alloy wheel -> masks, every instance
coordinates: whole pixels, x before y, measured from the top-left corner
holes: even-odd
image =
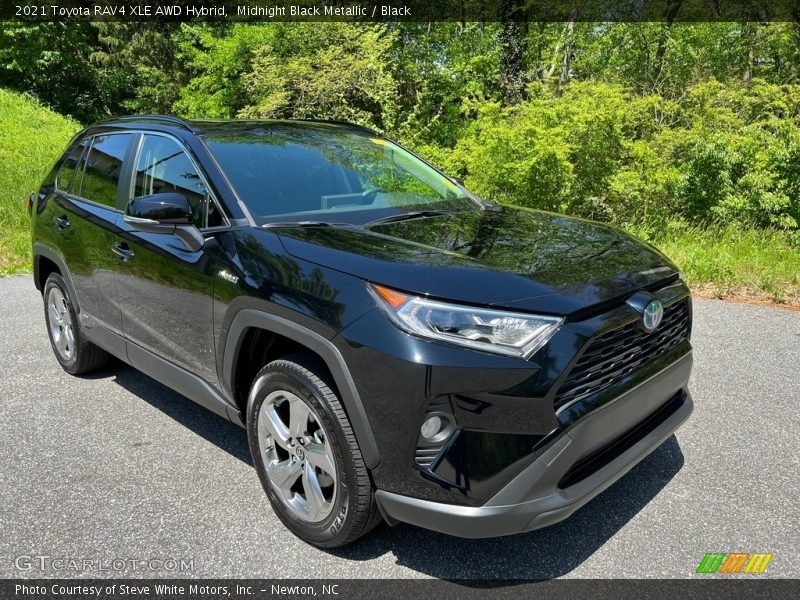
[[[50,334],[57,352],[62,359],[68,362],[72,357],[75,350],[75,335],[70,311],[65,297],[58,287],[51,287],[48,294],[47,305],[49,320]]]
[[[287,390],[278,390],[271,393],[266,397],[260,409],[258,420],[258,431],[259,445],[270,484],[283,503],[296,517],[312,523],[324,520],[332,512],[337,490],[337,474],[333,453],[327,434],[315,409],[297,395]]]

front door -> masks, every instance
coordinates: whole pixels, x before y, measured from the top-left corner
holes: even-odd
[[[208,232],[204,246],[199,251],[190,251],[176,235],[138,232],[127,225],[121,214],[117,221],[118,231],[115,247],[118,253],[117,284],[124,334],[128,340],[215,385],[217,380],[214,352],[213,325],[213,268],[219,249],[214,235]],[[144,134],[133,162],[129,198],[165,192],[180,192],[188,197],[193,207],[195,225],[202,231],[222,224],[215,203],[210,210],[211,194],[205,179],[182,145],[173,138],[156,134]]]

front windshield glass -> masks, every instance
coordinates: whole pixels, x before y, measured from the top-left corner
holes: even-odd
[[[409,152],[384,139],[341,126],[289,122],[224,128],[210,131],[204,138],[240,198],[261,222],[308,220],[360,224],[391,215],[420,210],[477,210],[479,206],[461,188]]]

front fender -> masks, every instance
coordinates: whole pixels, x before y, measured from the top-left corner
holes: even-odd
[[[377,466],[380,460],[378,449],[359,394],[349,369],[337,347],[322,335],[294,322],[279,316],[250,308],[240,309],[234,316],[227,333],[222,362],[222,383],[228,390],[232,390],[235,370],[245,333],[249,328],[259,328],[288,338],[304,346],[318,355],[325,363],[332,375],[340,395],[367,467],[371,469]]]

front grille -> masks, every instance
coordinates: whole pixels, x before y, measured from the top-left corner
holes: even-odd
[[[656,330],[649,333],[640,328],[638,321],[630,323],[601,335],[590,341],[582,354],[558,389],[554,401],[555,410],[581,400],[610,386],[627,375],[653,361],[677,346],[689,337],[689,302],[687,298],[664,307],[663,321]]]
[[[587,478],[618,457],[661,425],[684,403],[683,393],[679,392],[635,427],[604,446],[579,459],[564,475],[558,483],[559,489],[565,489]]]

